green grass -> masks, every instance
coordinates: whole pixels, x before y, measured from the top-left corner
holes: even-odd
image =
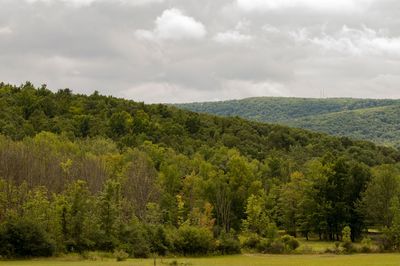
[[[400,254],[370,254],[362,255],[358,254],[356,255],[269,255],[243,255],[201,258],[188,258],[176,259],[180,263],[189,263],[190,266],[292,266],[318,266],[322,265],[337,266],[355,266],[359,265],[366,266],[396,266],[400,265]],[[67,261],[60,259],[52,259],[50,260],[40,260],[20,261],[0,262],[0,266],[88,266],[152,266],[154,262],[150,259],[146,260],[130,260],[123,262],[118,262],[110,260],[104,261]],[[166,265],[174,259],[164,259],[162,264],[159,259],[156,265]]]
[[[308,250],[310,250],[314,253],[321,253],[325,252],[328,248],[332,250],[335,246],[334,242],[322,241],[317,241],[311,240],[307,241],[302,239],[298,239],[301,245],[300,244],[299,250],[300,252]]]

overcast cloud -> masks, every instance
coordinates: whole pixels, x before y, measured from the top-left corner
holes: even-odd
[[[104,94],[148,102],[184,102],[221,100],[259,96],[277,96],[320,97],[322,89],[328,97],[400,98],[400,1],[396,0],[56,0],[0,0],[0,81],[18,84],[30,80],[36,85],[47,84],[50,89],[70,88],[76,92],[91,94],[95,89]]]

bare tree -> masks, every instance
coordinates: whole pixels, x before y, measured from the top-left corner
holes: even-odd
[[[135,212],[139,219],[144,219],[146,209],[146,205],[150,202],[153,202],[157,200],[159,195],[159,190],[156,183],[157,179],[157,172],[155,168],[151,159],[145,153],[138,151],[134,151],[133,158],[131,163],[126,172],[126,177],[123,190],[126,198],[134,204]]]

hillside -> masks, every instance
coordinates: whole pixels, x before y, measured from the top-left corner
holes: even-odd
[[[96,92],[89,96],[74,94],[68,89],[52,92],[44,86],[36,88],[30,83],[17,86],[0,83],[0,254],[2,258],[46,256],[63,253],[101,250],[133,257],[147,257],[154,253],[162,256],[167,254],[188,255],[239,253],[241,248],[254,249],[260,252],[290,252],[299,245],[283,246],[281,241],[297,241],[287,236],[281,239],[277,229],[285,230],[289,235],[313,235],[328,240],[340,240],[344,226],[350,226],[352,240],[360,240],[367,225],[392,227],[393,208],[387,202],[394,202],[400,194],[399,164],[400,152],[391,148],[378,146],[370,142],[360,141],[276,125],[249,121],[235,117],[224,118],[206,114],[199,114],[164,105],[151,105],[100,95]],[[382,190],[381,180],[391,181],[392,193]],[[239,242],[239,236],[247,241]]]
[[[208,113],[224,116],[237,116],[261,122],[271,122],[289,126],[313,130],[323,132],[334,135],[352,137],[350,138],[369,140],[379,144],[388,145],[400,147],[400,121],[399,117],[400,109],[400,100],[349,99],[344,98],[326,99],[279,98],[263,97],[257,98],[250,98],[242,100],[238,100],[219,102],[193,103],[176,105],[179,107],[197,112]]]

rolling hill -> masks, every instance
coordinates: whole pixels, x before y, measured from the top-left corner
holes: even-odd
[[[73,252],[100,251],[111,252],[121,248],[125,257],[147,257],[152,254],[201,255],[215,254],[238,253],[242,247],[265,253],[274,251],[268,246],[260,248],[259,244],[271,240],[279,246],[289,236],[278,236],[279,228],[292,235],[312,234],[331,241],[339,239],[345,225],[354,240],[360,240],[367,225],[395,227],[384,217],[393,210],[386,202],[394,202],[398,194],[388,194],[378,182],[392,180],[389,186],[399,188],[400,151],[372,143],[279,125],[256,122],[237,117],[220,117],[208,114],[200,114],[161,104],[150,105],[95,93],[88,95],[74,94],[69,88],[54,92],[43,86],[36,88],[28,82],[19,86],[0,83],[0,258],[42,257]],[[390,103],[345,102],[330,105],[333,110],[339,110],[370,106],[376,109],[391,107]],[[256,235],[255,246],[252,240],[242,244],[238,236]],[[281,109],[280,117],[291,117]],[[325,109],[321,103],[315,110]]]
[[[225,116],[237,116],[256,121],[274,123],[322,132],[334,135],[351,137],[357,139],[369,140],[379,144],[400,147],[400,100],[359,99],[345,98],[320,99],[292,98],[258,97],[239,100],[216,102],[194,103],[182,104],[176,105],[177,107],[197,112],[207,113]]]

